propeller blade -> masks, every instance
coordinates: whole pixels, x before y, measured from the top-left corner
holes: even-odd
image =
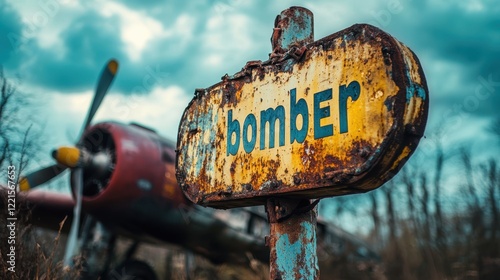
[[[64,266],[73,266],[73,258],[78,252],[78,246],[77,246],[80,221],[81,207],[82,200],[83,182],[83,168],[77,168],[73,170],[74,173],[72,177],[72,184],[75,188],[76,202],[74,209],[73,219],[72,224],[68,238],[66,246],[65,254],[64,259]]]
[[[81,150],[75,147],[62,146],[52,151],[52,156],[60,165],[70,167],[68,168],[73,168],[78,166],[78,165],[82,163],[82,161],[85,156],[81,155],[85,155],[84,150]]]
[[[115,76],[118,69],[118,62],[112,58],[107,64],[103,70],[101,74],[100,79],[97,85],[94,97],[92,103],[91,107],[90,107],[85,121],[83,126],[81,135],[89,125],[92,120],[104,97]]]
[[[20,191],[27,191],[32,188],[34,188],[44,183],[49,181],[63,172],[67,167],[60,165],[56,164],[51,166],[46,167],[34,172],[20,179],[19,187]]]

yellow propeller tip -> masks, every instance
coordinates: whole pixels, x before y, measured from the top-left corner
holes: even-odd
[[[22,177],[24,178],[21,178],[20,180],[19,185],[19,189],[22,193],[23,192],[27,191],[31,189],[31,187],[27,179],[27,178]]]
[[[72,168],[77,166],[79,162],[81,154],[79,149],[75,147],[59,147],[53,154],[54,157],[59,164]]]
[[[118,63],[115,59],[111,60],[108,64],[108,68],[110,72],[114,75],[115,75],[118,69]]]

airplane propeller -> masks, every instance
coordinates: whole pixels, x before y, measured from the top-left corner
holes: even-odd
[[[56,177],[69,168],[73,173],[71,184],[73,186],[76,199],[74,210],[74,217],[68,238],[64,260],[64,265],[70,265],[73,256],[77,254],[77,243],[80,220],[81,206],[83,191],[83,171],[88,168],[94,172],[98,173],[108,169],[112,168],[111,158],[108,151],[100,151],[96,153],[92,153],[83,146],[83,135],[90,124],[109,88],[115,77],[118,67],[118,62],[112,58],[106,65],[101,73],[100,78],[95,91],[94,97],[79,135],[78,141],[74,147],[60,147],[52,152],[52,157],[56,160],[56,164],[46,167],[31,173],[22,178],[19,183],[19,187],[20,191],[26,191],[37,187],[47,182]]]
[[[47,182],[60,174],[68,168],[74,168],[81,164],[80,157],[85,152],[81,149],[74,147],[62,147],[52,152],[52,155],[57,162],[56,164],[40,169],[25,176],[20,180],[20,190],[25,191],[32,189]],[[91,122],[105,95],[115,76],[118,69],[118,62],[112,58],[106,65],[101,74],[100,79],[97,85],[94,97],[91,105],[88,111],[86,119],[83,124],[78,143],[75,145],[78,147],[82,146],[82,137],[81,137]]]
[[[54,164],[31,173],[31,174],[27,175],[20,180],[20,190],[25,191],[29,190],[33,186],[38,186],[43,184],[49,181],[60,174],[68,168],[58,164]]]
[[[113,59],[108,62],[101,75],[99,81],[97,85],[96,90],[92,104],[88,112],[85,123],[84,121],[81,135],[89,125],[92,120],[104,97],[115,76],[118,69],[118,62]]]

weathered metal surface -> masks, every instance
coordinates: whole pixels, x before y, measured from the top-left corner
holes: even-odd
[[[203,90],[197,90],[195,96],[186,109],[180,123],[177,147],[177,178],[186,196],[194,202],[208,206],[226,208],[263,204],[268,197],[281,196],[308,198],[316,198],[365,192],[378,187],[395,175],[416,148],[425,128],[428,106],[428,91],[422,68],[412,51],[389,35],[371,25],[356,25],[300,48],[293,48],[265,62],[252,61],[232,77],[224,76],[221,82]]]
[[[268,213],[268,219],[270,223],[270,234],[266,242],[270,249],[270,279],[278,279],[282,280],[291,279],[319,279],[319,269],[317,256],[316,227],[316,212],[312,210],[313,206],[306,200],[276,199],[269,199],[266,205],[266,210]]]
[[[278,279],[282,280],[293,279],[318,279],[319,273],[316,244],[316,214],[309,200],[304,199],[268,198],[265,206],[270,226],[270,234],[267,240],[267,244],[270,248],[270,279]],[[273,50],[270,56],[271,64],[284,59],[287,55],[299,60],[306,50],[305,45],[314,41],[313,29],[313,15],[311,11],[301,7],[290,7],[277,16],[271,39]],[[248,152],[248,142],[244,150]],[[252,129],[252,134],[255,131],[255,125]],[[298,209],[301,209],[299,214]]]
[[[271,40],[272,48],[272,52],[270,56],[271,59],[280,59],[289,49],[293,50],[288,54],[293,55],[299,55],[300,47],[314,41],[314,34],[313,15],[310,10],[300,7],[291,7],[291,8],[284,10],[281,14],[276,17]]]

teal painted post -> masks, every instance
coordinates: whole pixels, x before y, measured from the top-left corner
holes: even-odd
[[[270,223],[270,235],[267,240],[267,243],[270,248],[270,279],[275,280],[304,279],[319,280],[319,270],[317,257],[316,226],[316,213],[315,209],[309,202],[309,200],[294,200],[282,198],[283,199],[268,199],[266,207]]]
[[[270,224],[270,235],[266,241],[270,249],[270,279],[275,280],[302,279],[319,279],[319,272],[316,243],[316,218],[317,214],[314,205],[311,205],[309,200],[297,199],[277,198],[267,200],[266,209]],[[301,7],[291,7],[277,16],[271,40],[273,50],[270,59],[281,56],[292,48],[299,48],[314,41],[313,26],[313,15],[311,11]]]
[[[276,18],[271,39],[273,54],[283,53],[293,47],[299,47],[314,42],[314,32],[313,15],[311,11],[302,7],[292,7],[281,12]]]

